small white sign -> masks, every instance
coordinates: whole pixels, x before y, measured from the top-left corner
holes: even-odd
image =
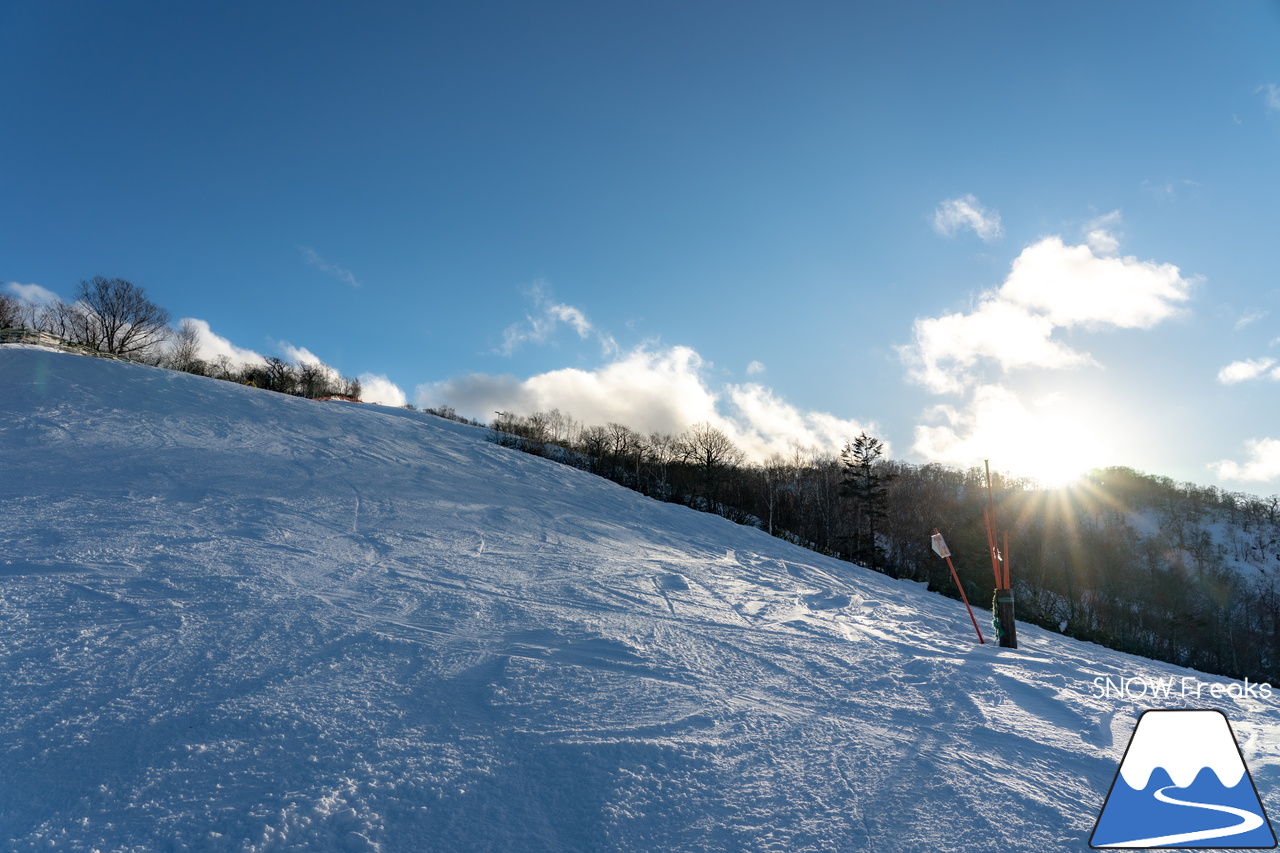
[[[932,549],[939,557],[946,558],[950,556],[950,552],[943,538],[942,534],[936,533],[931,536],[932,545]]]

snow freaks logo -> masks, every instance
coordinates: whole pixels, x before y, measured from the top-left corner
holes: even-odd
[[[1093,679],[1093,691],[1098,698],[1117,698],[1134,700],[1180,696],[1186,698],[1197,698],[1270,699],[1274,692],[1269,683],[1258,684],[1245,678],[1243,684],[1205,683],[1194,677],[1120,677],[1116,678],[1099,676]]]
[[[1089,842],[1094,849],[1128,848],[1211,848],[1219,849],[1274,848],[1277,842],[1225,714],[1215,710],[1148,710],[1140,716]]]

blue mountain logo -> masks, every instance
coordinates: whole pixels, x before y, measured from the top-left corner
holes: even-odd
[[[1278,844],[1225,714],[1215,710],[1148,710],[1139,719],[1090,840],[1091,848],[1268,849]]]

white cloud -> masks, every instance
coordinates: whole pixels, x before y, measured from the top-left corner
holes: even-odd
[[[1248,440],[1245,444],[1249,457],[1243,464],[1228,460],[1213,463],[1209,466],[1221,479],[1262,482],[1271,482],[1280,480],[1280,440],[1269,438]]]
[[[364,373],[358,377],[361,385],[360,399],[365,402],[380,404],[386,406],[402,407],[408,402],[406,394],[397,385],[382,374]]]
[[[303,253],[304,259],[307,263],[351,286],[358,288],[362,286],[360,282],[350,270],[340,267],[329,262],[313,249],[305,246],[299,246],[299,250]]]
[[[746,374],[749,376],[756,375],[765,372],[766,368],[764,364],[757,360],[752,360],[748,365],[746,369]]]
[[[1269,312],[1264,309],[1253,308],[1245,312],[1235,323],[1235,329],[1240,330],[1266,317]]]
[[[1177,266],[1140,261],[1132,257],[1099,257],[1089,245],[1067,246],[1055,235],[1028,247],[1014,260],[1009,276],[1000,288],[981,294],[975,311],[915,320],[913,344],[899,349],[912,379],[938,393],[962,391],[981,380],[975,368],[984,359],[996,362],[1003,373],[1026,367],[1065,369],[1094,363],[1088,354],[1076,351],[1052,337],[1056,330],[1082,326],[1088,328],[1149,328],[1179,312],[1181,303],[1188,299],[1194,282],[1181,276]]]
[[[837,417],[825,412],[803,411],[777,397],[771,389],[757,383],[727,386],[726,393],[732,406],[729,413],[720,416],[718,426],[733,438],[753,461],[763,461],[775,452],[786,455],[795,448],[807,448],[834,453],[862,432],[877,433],[875,426]],[[885,441],[885,454],[891,451],[889,443]]]
[[[1261,86],[1255,91],[1262,94],[1264,102],[1269,111],[1280,111],[1280,88],[1274,83],[1269,83]]]
[[[621,349],[614,338],[610,335],[602,332],[597,333],[601,349],[601,356],[611,358],[617,357],[620,353]]]
[[[998,362],[1004,373],[1018,368],[1035,367],[1058,369],[1075,367],[1092,363],[1090,357],[1050,338],[1055,326],[1049,318],[1034,314],[994,294],[988,294],[983,297],[977,310],[966,314],[957,313],[935,318],[918,318],[914,325],[916,344],[900,351],[909,368],[910,377],[936,393],[958,393],[978,381],[976,366],[982,358]]]
[[[180,322],[189,322],[194,325],[198,335],[197,357],[209,363],[215,362],[220,356],[226,356],[232,364],[266,364],[265,358],[256,352],[236,346],[227,339],[213,333],[207,321],[191,318],[185,318]]]
[[[23,284],[16,282],[10,282],[4,287],[22,302],[39,307],[59,301],[57,294],[37,284]]]
[[[686,347],[674,347],[657,352],[639,349],[594,371],[567,367],[521,380],[514,377],[473,374],[417,388],[416,396],[423,406],[446,404],[475,417],[488,421],[496,411],[530,412],[558,408],[587,423],[621,422],[643,431],[679,431],[689,424],[708,419],[715,412],[714,400],[703,387],[699,373],[702,363],[697,353]]]
[[[1051,237],[1025,249],[1014,262],[1009,277],[999,291],[1001,297],[1049,318],[1055,326],[1068,327],[1078,325],[1150,328],[1179,312],[1178,304],[1188,299],[1193,282],[1182,277],[1175,265],[1139,261],[1135,258],[1098,257],[1089,246],[1065,246],[1059,237]]]
[[[1085,225],[1085,241],[1096,255],[1111,256],[1118,253],[1120,244],[1120,236],[1117,232],[1118,228],[1121,223],[1121,214],[1118,210],[1094,219]]]
[[[549,306],[547,310],[548,314],[557,320],[571,325],[582,339],[586,339],[592,331],[592,326],[582,311],[572,306],[557,303]]]
[[[305,348],[296,347],[286,342],[280,342],[279,347],[287,360],[298,364],[328,367],[320,358]]]
[[[1172,203],[1185,191],[1198,189],[1201,185],[1198,181],[1188,179],[1161,181],[1143,180],[1142,189],[1158,201]]]
[[[874,427],[821,412],[804,412],[777,397],[770,389],[756,383],[712,388],[704,376],[705,364],[697,352],[688,347],[675,346],[657,349],[637,348],[592,371],[568,367],[524,379],[475,373],[416,388],[416,402],[423,406],[450,405],[462,413],[487,421],[499,410],[525,414],[557,408],[586,424],[623,423],[643,433],[656,432],[679,434],[695,423],[707,422],[729,435],[753,460],[761,461],[773,452],[789,453],[795,446],[833,452],[864,430],[875,432]]]
[[[1119,239],[1110,231],[1103,229],[1097,229],[1087,232],[1085,238],[1088,245],[1096,254],[1107,256],[1116,254],[1119,249]]]
[[[1271,370],[1269,378],[1280,381],[1280,369],[1270,370],[1276,363],[1275,359],[1266,357],[1256,359],[1235,361],[1220,370],[1217,376],[1219,382],[1226,385],[1230,385],[1259,378]]]
[[[602,354],[608,356],[617,354],[618,346],[612,337],[595,329],[583,311],[573,306],[553,301],[544,282],[538,281],[526,293],[534,302],[535,311],[526,315],[524,321],[512,324],[503,331],[503,343],[498,352],[504,355],[511,355],[524,344],[543,344],[549,341],[562,324],[568,324],[583,341],[595,333],[599,341]]]
[[[944,201],[935,210],[933,227],[939,234],[949,237],[953,236],[962,228],[972,229],[981,240],[989,242],[999,238],[1003,232],[998,212],[988,210],[981,206],[972,194]]]

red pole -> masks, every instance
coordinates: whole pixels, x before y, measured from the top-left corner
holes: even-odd
[[[970,616],[974,628],[979,640],[980,644],[986,644],[979,628],[968,600],[949,555],[949,548],[945,558],[955,583]],[[934,533],[941,540],[941,534],[936,527]]]
[[[994,531],[993,513],[988,512],[988,507],[984,506],[984,521],[993,569],[994,581],[996,588],[1000,588],[1002,579],[996,542],[996,535]]]
[[[1011,589],[1009,545],[1008,542],[1008,533],[1006,529],[1003,535],[1003,541],[1004,547],[1002,557],[1003,561],[1004,581],[1002,589]]]
[[[1000,566],[997,531],[995,519],[994,506],[989,466],[989,460],[983,460],[986,468],[986,485],[988,493],[988,508],[984,508],[984,518],[986,522],[988,539],[995,578],[996,588],[1008,588],[1002,582],[1003,578]]]

